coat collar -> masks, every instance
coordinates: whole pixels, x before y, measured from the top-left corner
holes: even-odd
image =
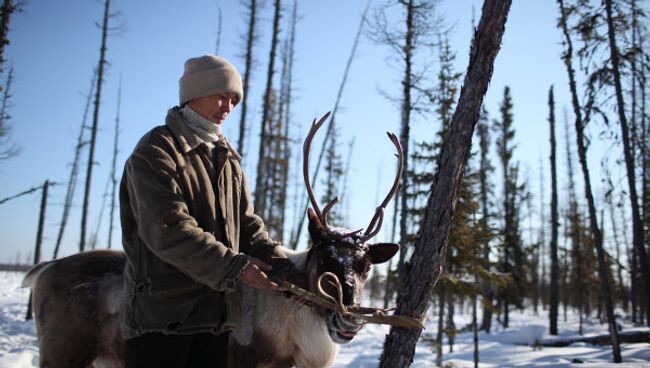
[[[180,108],[176,106],[170,109],[169,108],[166,118],[166,124],[172,132],[176,138],[182,152],[185,154],[195,149],[203,143],[208,143],[192,131],[183,117],[180,113]],[[239,154],[231,145],[223,135],[220,135],[220,140],[214,143],[219,144],[222,140],[227,147],[230,155],[237,160],[241,160],[241,156]]]

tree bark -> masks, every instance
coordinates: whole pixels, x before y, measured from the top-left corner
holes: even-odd
[[[109,14],[110,0],[105,0],[104,9],[100,54],[97,72],[97,84],[94,105],[93,122],[91,130],[91,135],[85,185],[81,224],[81,232],[79,246],[79,251],[82,252],[85,250],[86,240],[86,231],[92,178],[92,174],[94,163],[94,154],[99,116],[104,69],[105,64],[106,44]]]
[[[556,156],[555,121],[554,104],[553,87],[551,86],[549,93],[549,110],[550,142],[551,186],[551,231],[550,254],[551,261],[550,286],[550,310],[549,314],[550,330],[550,335],[558,335],[558,330],[557,321],[558,317],[559,295],[559,279],[558,248],[558,227],[559,223],[558,218],[557,179]]]
[[[575,79],[575,74],[572,63],[572,52],[573,54],[572,42],[568,31],[566,10],[563,0],[558,0],[560,11],[560,23],[565,39],[565,45],[566,49],[563,58],[569,78],[569,84],[575,117],[576,139],[578,148],[579,160],[582,168],[585,190],[585,194],[588,206],[591,230],[598,258],[599,272],[599,277],[601,282],[602,294],[607,310],[609,330],[611,338],[614,361],[618,363],[622,361],[616,323],[613,309],[613,305],[608,272],[603,246],[602,234],[598,224],[597,215],[591,187],[590,177],[586,154],[586,148],[584,140],[584,123],[582,119],[582,111],[578,98],[577,87]]]
[[[604,0],[606,10],[610,51],[616,98],[622,138],[630,201],[632,212],[633,244],[639,255],[640,266],[645,294],[646,306],[650,306],[650,272],[647,254],[644,243],[644,231],[640,213],[636,184],[635,165],[635,161],[632,149],[632,140],[637,137],[630,137],[629,129],[626,115],[621,78],[619,55],[619,51],[617,47],[615,31],[613,23],[612,8],[612,0]],[[646,324],[650,327],[650,307],[646,307]]]
[[[493,70],[494,61],[499,50],[511,1],[507,0],[485,0],[480,21],[472,42],[468,68],[448,136],[441,149],[431,194],[429,198],[422,223],[420,235],[416,241],[411,261],[405,265],[405,272],[399,283],[396,314],[413,316],[424,320],[435,284],[445,264],[451,220],[458,197],[459,184],[467,159],[474,130]],[[380,362],[380,366],[385,368],[406,367],[412,363],[416,344],[422,331],[418,330],[392,327],[386,340]]]

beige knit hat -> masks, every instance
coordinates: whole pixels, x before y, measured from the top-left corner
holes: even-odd
[[[223,57],[208,54],[200,57],[188,59],[185,63],[184,72],[179,81],[179,107],[193,99],[218,93],[229,92],[236,94],[237,98],[236,104],[242,99],[243,93],[241,76],[234,66]]]

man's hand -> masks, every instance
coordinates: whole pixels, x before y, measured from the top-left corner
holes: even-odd
[[[259,289],[274,289],[278,288],[278,285],[270,280],[267,276],[266,272],[270,272],[273,268],[266,263],[256,258],[251,258],[251,260],[247,266],[243,270],[240,277],[240,282],[249,287]]]

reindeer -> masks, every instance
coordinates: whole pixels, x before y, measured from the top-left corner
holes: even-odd
[[[40,367],[124,367],[124,341],[120,333],[119,312],[124,301],[123,274],[126,260],[123,251],[97,250],[77,254],[61,259],[38,264],[27,273],[22,286],[32,288],[33,297],[32,301],[39,341]],[[243,311],[241,328],[232,332],[229,344],[229,367],[326,367],[333,364],[339,345],[350,342],[363,326],[361,321],[321,307],[304,305],[275,291],[245,288],[242,299]],[[375,213],[366,231],[362,229],[354,231],[328,226],[328,213],[339,199],[335,198],[321,210],[316,200],[309,180],[308,167],[310,146],[315,134],[328,117],[329,112],[318,121],[314,120],[303,146],[303,176],[312,208],[308,209],[309,231],[312,246],[306,251],[290,255],[291,260],[307,277],[307,290],[336,297],[346,306],[358,306],[371,265],[388,261],[400,248],[394,243],[368,243],[381,229],[384,209],[397,191],[402,170],[403,153],[395,134],[387,133],[398,151],[399,169],[392,188]],[[320,285],[319,276],[327,272],[334,274],[340,282],[340,289],[336,290],[330,284]]]

